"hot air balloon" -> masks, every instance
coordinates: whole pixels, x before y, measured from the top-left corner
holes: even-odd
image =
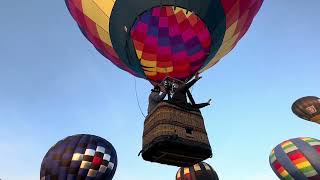
[[[273,170],[280,179],[287,180],[305,180],[309,179],[312,180],[316,180],[320,179],[320,141],[316,139],[312,138],[296,138],[285,141],[274,148],[271,153],[269,158],[270,164]]]
[[[320,124],[320,98],[313,96],[305,96],[307,97],[303,97],[295,101],[292,106],[292,110],[294,114],[303,119]]]
[[[84,35],[100,53],[118,67],[137,77],[146,79],[154,85],[160,84],[162,88],[165,82],[187,82],[198,72],[202,72],[213,66],[224,56],[232,50],[247,31],[264,0],[186,0],[182,1],[172,0],[161,1],[157,0],[65,0],[68,9]],[[160,103],[156,110],[147,116],[144,129],[142,157],[149,161],[178,166],[188,166],[202,161],[212,156],[211,149],[201,113],[194,112],[165,103]]]
[[[179,169],[176,175],[176,180],[219,180],[218,176],[214,169],[208,164],[204,162],[201,162],[189,167],[183,167]]]
[[[132,0],[65,0],[68,9],[86,38],[91,42],[98,51],[118,67],[138,77],[144,78],[152,82],[160,82],[167,76],[177,79],[184,80],[191,78],[197,71],[204,71],[208,69],[218,62],[222,57],[232,50],[247,31],[264,0],[204,0],[200,1],[188,0],[180,1],[172,0],[160,1]]]
[[[53,146],[46,154],[43,160],[41,165],[40,178],[42,180],[64,180],[77,179],[82,180],[86,179],[95,180],[111,180],[113,177],[117,167],[117,155],[115,150],[111,143],[104,139],[100,137],[92,135],[81,134],[81,135],[70,136],[60,141]]]

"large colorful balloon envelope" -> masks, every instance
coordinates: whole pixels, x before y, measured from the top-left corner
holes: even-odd
[[[208,164],[204,162],[201,162],[189,167],[181,167],[178,171],[176,175],[176,180],[219,180],[218,176],[214,169]]]
[[[316,139],[312,138],[296,138],[289,140],[285,141],[274,148],[271,153],[269,158],[270,164],[273,170],[280,179],[285,180],[320,180],[320,141]]]
[[[307,97],[303,97],[295,101],[292,106],[292,110],[294,114],[303,119],[320,124],[320,98],[313,96],[305,96]]]
[[[53,146],[46,154],[41,164],[40,179],[45,180],[111,180],[112,179],[116,170],[117,166],[117,155],[115,150],[111,143],[104,139],[98,136],[81,134],[82,135],[78,135],[70,136],[60,141]]]
[[[117,66],[122,69],[138,77],[146,79],[153,83],[159,83],[168,76],[176,79],[185,80],[189,79],[198,71],[202,72],[208,69],[214,65],[224,56],[232,50],[247,31],[260,8],[264,0],[185,0],[181,1],[173,0],[168,0],[164,1],[158,0],[65,0],[67,7],[83,33],[99,52]]]

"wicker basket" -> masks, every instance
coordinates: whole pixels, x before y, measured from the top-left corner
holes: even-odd
[[[166,102],[161,102],[146,118],[144,123],[143,144],[142,156],[144,160],[182,167],[190,166],[211,157],[212,153],[201,113],[193,111],[188,111]]]

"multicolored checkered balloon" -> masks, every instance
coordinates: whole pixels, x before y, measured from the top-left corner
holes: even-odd
[[[60,141],[56,144],[48,151],[43,160],[41,166],[40,176],[40,180],[111,180],[113,177],[116,170],[117,164],[117,157],[116,152],[114,148],[111,143],[104,139],[98,136],[81,134],[82,135],[78,135],[70,136]]]
[[[320,141],[316,139],[312,138],[296,138],[289,140],[285,141],[274,148],[271,153],[269,158],[270,164],[273,170],[280,179],[287,180],[320,180]]]
[[[189,167],[183,167],[179,169],[176,175],[176,180],[219,180],[218,176],[214,169],[208,164],[204,162],[201,162]]]
[[[169,76],[176,79],[185,80],[189,79],[198,71],[202,72],[213,66],[223,57],[233,49],[249,28],[255,16],[261,7],[263,0],[185,0],[181,1],[171,0],[161,1],[139,0],[65,0],[67,6],[71,14],[77,23],[85,37],[91,42],[98,51],[118,67],[138,77],[146,79],[154,83],[161,82],[165,77]]]
[[[211,47],[211,42],[210,33],[204,22],[193,12],[188,12],[184,9],[178,7],[176,8],[172,6],[162,6],[153,8],[143,13],[136,21],[131,30],[131,38],[133,41],[136,53],[144,70],[144,73],[151,79],[156,81],[160,79],[164,79],[167,75],[181,79],[186,79],[189,75],[197,72],[204,64],[207,57],[210,53]]]

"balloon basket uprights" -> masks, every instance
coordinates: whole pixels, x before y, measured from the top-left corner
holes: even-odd
[[[193,111],[189,111],[166,102],[161,102],[146,118],[144,123],[143,144],[142,155],[143,159],[147,161],[176,166],[181,167],[187,167],[202,161],[212,156],[212,152],[208,137],[204,125],[204,121],[200,112]]]
[[[186,82],[180,80],[169,76],[167,76],[161,83],[157,84],[154,84],[159,86],[161,91],[164,92],[172,94],[174,93],[176,88],[185,84]]]

